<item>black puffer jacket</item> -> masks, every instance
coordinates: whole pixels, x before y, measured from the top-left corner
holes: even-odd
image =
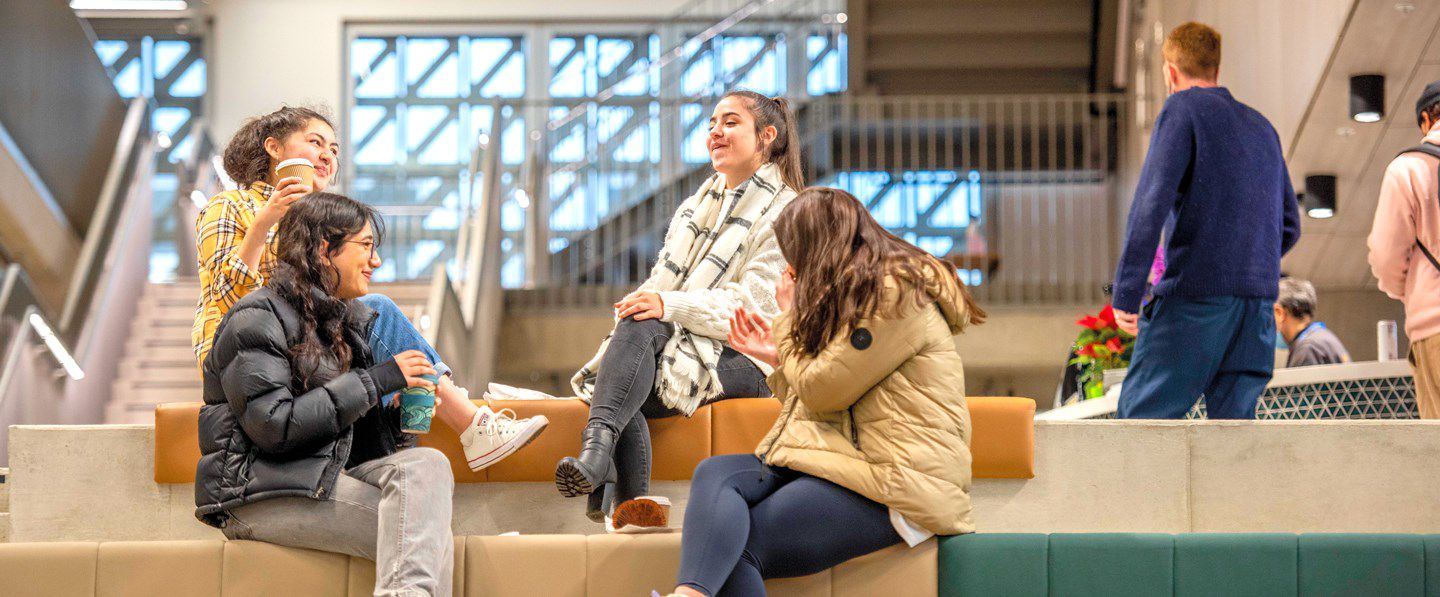
[[[225,511],[242,505],[276,497],[293,496],[329,499],[341,470],[392,453],[413,443],[413,436],[401,432],[398,408],[376,408],[380,398],[405,387],[404,376],[392,358],[375,366],[367,341],[376,314],[357,301],[349,301],[345,339],[354,353],[350,371],[335,376],[335,363],[325,363],[315,377],[327,381],[313,387],[296,387],[289,348],[299,342],[302,327],[300,313],[274,291],[264,287],[239,300],[220,323],[213,347],[203,364],[204,402],[199,417],[199,439],[202,456],[197,466],[195,492],[198,519],[216,527],[225,525]]]

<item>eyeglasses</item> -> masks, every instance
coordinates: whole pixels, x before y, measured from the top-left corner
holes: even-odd
[[[376,254],[376,246],[374,240],[356,241],[347,240],[346,243],[355,244],[365,248],[371,258],[374,258]]]

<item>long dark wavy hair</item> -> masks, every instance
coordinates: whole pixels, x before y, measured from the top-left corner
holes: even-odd
[[[337,297],[340,278],[338,270],[320,258],[335,255],[344,249],[348,238],[362,231],[370,223],[378,245],[383,231],[381,218],[373,208],[343,195],[322,192],[312,194],[293,204],[279,222],[275,244],[278,248],[278,261],[269,287],[300,312],[302,323],[302,338],[290,348],[296,385],[303,387],[312,387],[327,380],[318,378],[325,363],[332,361],[338,368],[336,375],[350,369],[353,353],[345,338],[345,328],[355,311],[350,302]]]
[[[815,356],[839,334],[849,332],[858,321],[876,315],[887,274],[901,282],[901,300],[912,299],[919,306],[934,298],[926,296],[924,280],[929,276],[951,279],[960,290],[970,324],[982,323],[987,315],[973,300],[953,269],[928,253],[885,230],[870,214],[860,201],[846,191],[825,187],[811,187],[803,190],[778,216],[774,228],[782,254],[797,273],[790,336],[805,356]]]
[[[765,163],[775,163],[780,172],[782,182],[788,187],[794,190],[804,189],[804,177],[801,159],[800,142],[794,114],[785,98],[779,96],[771,97],[749,90],[735,90],[728,93],[723,97],[739,97],[745,99],[751,114],[755,121],[755,133],[758,138],[766,126],[774,126],[778,132],[776,138],[767,145],[759,148],[765,155]]]
[[[286,137],[305,128],[311,120],[320,120],[334,129],[332,121],[321,109],[302,107],[284,106],[274,112],[250,118],[244,122],[225,147],[222,160],[227,175],[243,189],[255,182],[268,180],[269,176],[271,159],[264,146],[266,139],[272,137],[282,141]]]

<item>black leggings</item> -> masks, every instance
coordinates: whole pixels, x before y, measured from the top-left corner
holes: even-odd
[[[754,455],[738,454],[709,457],[698,466],[693,476],[683,529],[681,562],[677,584],[690,587],[710,596],[753,596],[765,594],[764,579],[806,576],[900,542],[885,506],[825,480],[788,469],[766,466]]]
[[[650,436],[646,419],[667,418],[681,413],[667,407],[654,390],[662,350],[674,331],[672,324],[653,319],[639,321],[627,317],[618,323],[600,364],[587,425],[609,427],[618,437],[613,456],[617,471],[617,482],[610,497],[614,504],[647,494],[651,469]],[[767,397],[771,395],[763,373],[751,360],[726,346],[717,365],[717,373],[724,393],[716,400],[739,397]]]

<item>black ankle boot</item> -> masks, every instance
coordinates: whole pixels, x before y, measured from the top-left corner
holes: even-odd
[[[565,457],[557,465],[555,476],[556,487],[565,498],[591,494],[597,489],[603,489],[603,484],[615,482],[616,473],[612,455],[618,435],[603,426],[591,426],[582,431],[582,448],[578,457]]]

